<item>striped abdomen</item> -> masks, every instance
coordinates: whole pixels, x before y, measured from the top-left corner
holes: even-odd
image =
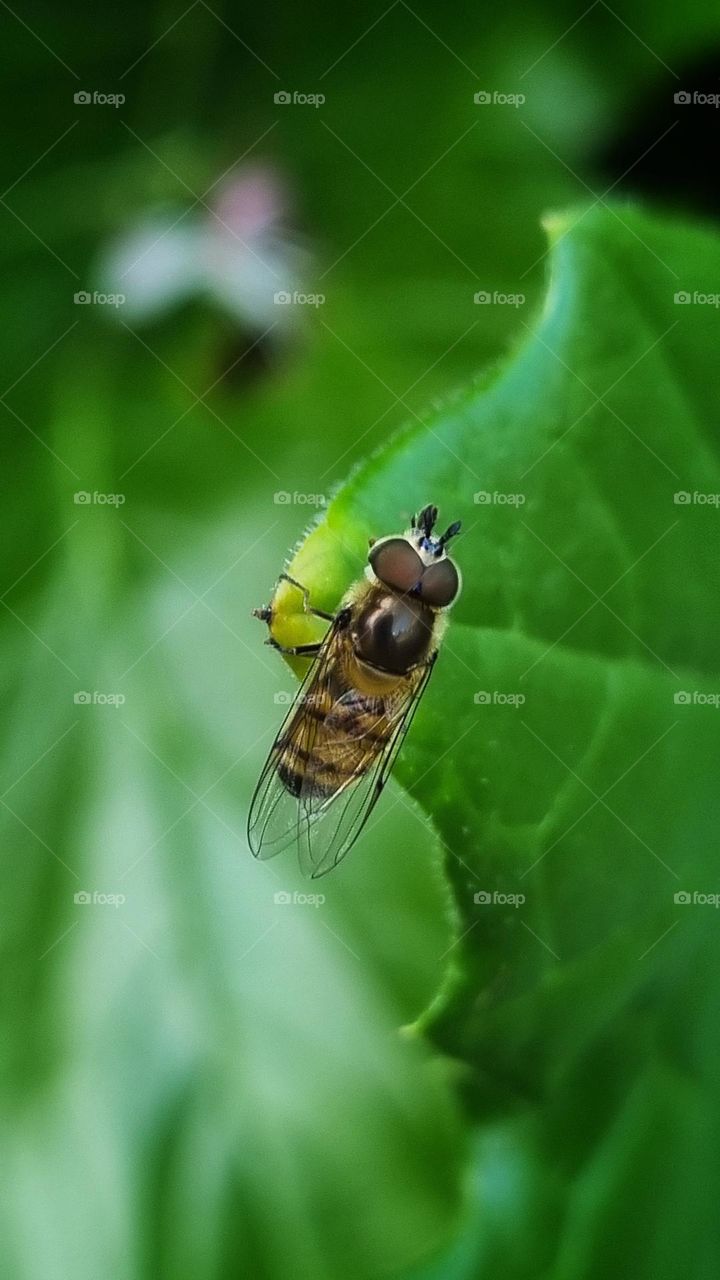
[[[377,693],[365,693],[350,684],[342,672],[331,672],[323,688],[311,688],[297,708],[277,746],[279,752],[278,771],[286,790],[298,797],[305,786],[305,796],[330,797],[351,779],[361,776],[372,764],[392,733],[392,720],[389,713],[392,700]]]

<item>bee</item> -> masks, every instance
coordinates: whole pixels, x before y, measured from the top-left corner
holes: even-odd
[[[308,590],[284,573],[280,577],[301,591],[304,611],[330,623],[323,641],[284,649],[271,635],[267,642],[284,654],[311,659],[310,669],[269,753],[250,805],[247,839],[256,858],[266,859],[295,843],[303,872],[315,879],[333,869],[353,845],[382,793],[403,739],[431,676],[446,623],[446,611],[457,600],[461,585],[460,571],[445,549],[461,528],[459,520],[438,537],[432,536],[438,514],[437,506],[427,505],[414,517],[407,533],[371,540],[365,577],[350,587],[334,615],[310,606]],[[272,629],[273,608],[253,611]]]

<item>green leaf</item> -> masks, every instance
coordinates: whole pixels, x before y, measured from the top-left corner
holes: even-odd
[[[445,520],[463,517],[464,533],[455,546],[465,579],[436,672],[397,765],[397,777],[432,818],[445,847],[444,864],[458,910],[457,938],[444,984],[419,1024],[436,1047],[473,1067],[468,1093],[478,1116],[502,1115],[519,1106],[537,1118],[525,1143],[525,1159],[555,1169],[558,1187],[583,1173],[588,1193],[572,1201],[563,1227],[547,1224],[549,1257],[563,1241],[556,1277],[596,1273],[571,1241],[584,1214],[599,1234],[629,1178],[653,1175],[671,1206],[677,1161],[701,1188],[703,1156],[680,1124],[657,1129],[646,1104],[651,1084],[686,1069],[714,1127],[717,1034],[697,1014],[697,974],[718,965],[717,928],[712,898],[720,886],[715,836],[720,820],[717,634],[720,628],[718,410],[717,309],[707,298],[720,278],[720,247],[714,235],[624,208],[582,211],[548,219],[552,266],[545,306],[506,368],[398,436],[355,472],[298,552],[290,568],[318,603],[331,608],[362,565],[368,538],[400,529],[413,509],[432,499]],[[633,1275],[685,1274],[689,1249],[701,1269],[704,1246],[696,1236],[675,1259],[666,1237],[654,1265],[638,1244]],[[622,1133],[630,1097],[645,1116],[618,1160],[606,1131]],[[292,631],[296,597],[281,589],[278,598],[285,635]]]

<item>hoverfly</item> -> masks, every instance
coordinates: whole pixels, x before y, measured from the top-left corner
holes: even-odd
[[[459,596],[460,572],[445,547],[461,528],[457,520],[438,538],[432,536],[439,511],[431,504],[415,515],[407,533],[371,540],[365,579],[351,586],[334,615],[310,607],[308,590],[286,574],[280,576],[302,592],[304,610],[331,623],[321,643],[284,649],[270,636],[267,642],[286,654],[311,658],[311,667],[270,751],[251,802],[248,824],[248,841],[255,856],[263,860],[296,843],[303,872],[315,878],[333,869],[354,843],[384,788],[405,733],[430,678],[446,623],[445,612]],[[273,610],[270,606],[253,612],[272,628]]]

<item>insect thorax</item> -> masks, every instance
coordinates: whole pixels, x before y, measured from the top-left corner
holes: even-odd
[[[420,663],[424,662],[435,647],[435,612],[418,599],[397,594],[376,583],[368,587],[357,601],[350,625],[351,638],[356,656],[373,667],[394,675],[403,676]]]

